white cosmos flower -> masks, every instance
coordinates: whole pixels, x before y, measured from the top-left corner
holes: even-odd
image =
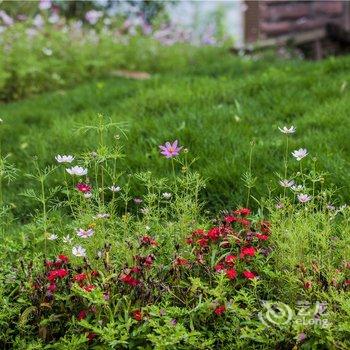
[[[170,199],[172,195],[171,193],[165,192],[162,194],[163,198],[168,199]]]
[[[120,188],[122,187],[113,185],[108,188],[113,192],[118,192],[122,189]]]
[[[62,155],[62,156],[58,154],[55,158],[58,163],[71,163],[74,159],[75,158],[71,155]]]
[[[62,239],[64,243],[66,243],[71,244],[73,239],[69,236],[71,235],[66,235],[68,236],[63,237],[63,239]]]
[[[85,168],[78,166],[73,166],[75,167],[67,168],[66,170],[69,174],[78,176],[82,176],[87,174],[88,170]]]
[[[50,56],[52,55],[53,51],[49,48],[44,47],[42,50],[42,51],[45,55]]]
[[[147,208],[141,208],[140,211],[143,215],[147,215],[149,213],[149,209]]]
[[[275,207],[277,208],[275,209],[281,209],[285,206],[284,205],[282,202],[278,202]]]
[[[339,207],[339,211],[342,211],[347,208],[347,205],[345,204]]]
[[[100,213],[98,214],[92,218],[96,219],[106,219],[110,217],[110,214],[106,213]]]
[[[86,192],[88,193],[84,193],[83,196],[88,199],[89,198],[93,197],[92,196],[92,193],[90,192]]]
[[[294,185],[290,187],[292,188],[291,189],[296,192],[299,192],[303,190],[304,188],[304,186],[302,185]]]
[[[313,197],[306,195],[308,194],[300,194],[296,197],[298,198],[299,202],[304,203],[305,203],[311,200],[312,198]]]
[[[282,187],[288,188],[291,187],[296,183],[292,180],[289,180],[285,179],[280,181],[279,182]]]
[[[298,150],[296,150],[292,152],[292,155],[297,159],[295,160],[299,161],[308,155],[307,149],[303,149],[301,148]]]
[[[57,240],[58,236],[55,234],[51,234],[48,238],[48,239],[53,241],[56,240]]]
[[[282,133],[287,134],[291,134],[295,133],[296,129],[296,127],[292,126],[289,128],[285,126],[282,128],[278,127],[278,128]]]
[[[76,232],[78,236],[82,238],[86,238],[90,237],[94,234],[94,230],[92,229],[85,230],[80,228],[76,231]]]
[[[86,255],[86,249],[79,245],[78,246],[74,246],[72,249],[72,254],[78,257],[85,257]]]

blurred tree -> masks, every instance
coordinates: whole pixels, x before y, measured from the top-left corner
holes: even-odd
[[[60,9],[60,13],[64,16],[68,18],[78,18],[83,19],[85,15],[86,12],[90,10],[102,10],[106,7],[101,3],[96,1],[90,0],[81,1],[75,0],[72,0],[68,1],[55,1],[54,4],[58,6]]]
[[[88,0],[81,1],[77,0],[52,0],[52,9],[56,9],[59,10],[60,15],[70,18],[85,19],[85,13],[90,10],[97,10],[102,11],[113,10],[126,17],[128,17],[132,12],[128,13],[127,7],[125,7],[125,3],[130,4],[130,12],[132,7],[133,9],[132,13],[136,13],[144,19],[146,23],[151,24],[154,19],[161,13],[162,13],[169,4],[175,4],[177,0],[164,1],[146,0],[106,0],[104,1]],[[0,0],[0,10],[4,10],[12,17],[16,17],[20,15],[32,16],[39,12],[39,5],[40,1],[31,1],[21,0],[17,1],[9,0]],[[118,7],[123,8],[124,13],[118,12]]]
[[[146,0],[107,0],[108,6],[111,8],[118,6],[120,3],[124,2],[128,3],[131,7],[137,8],[138,15],[144,19],[146,23],[151,24],[154,19],[162,12],[164,12],[167,5],[172,4],[176,4],[177,0],[164,1]]]

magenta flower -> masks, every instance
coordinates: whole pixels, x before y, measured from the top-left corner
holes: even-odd
[[[171,158],[179,155],[180,151],[181,151],[182,147],[178,147],[178,140],[175,140],[172,145],[170,142],[166,142],[165,145],[160,145],[159,147],[161,150],[161,154],[165,156],[167,158]]]

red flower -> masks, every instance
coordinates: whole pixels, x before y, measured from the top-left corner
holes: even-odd
[[[207,234],[207,237],[210,239],[215,241],[216,240],[220,237],[220,228],[218,227],[213,227],[215,228],[210,229]]]
[[[223,264],[217,264],[214,268],[216,272],[220,272],[225,270],[225,268]]]
[[[69,262],[69,258],[67,256],[63,255],[58,255],[58,260],[65,264],[67,264]]]
[[[344,283],[345,287],[346,286],[350,285],[350,280],[345,280]]]
[[[202,229],[198,229],[194,231],[193,234],[193,235],[197,235],[200,236],[205,235],[205,231]]]
[[[226,256],[225,261],[226,263],[232,265],[230,264],[234,264],[237,258],[235,255],[230,255],[232,254]]]
[[[49,288],[48,286],[48,291],[52,293],[54,293],[56,291],[57,287],[55,283],[50,283]]]
[[[90,343],[97,335],[95,333],[89,332],[86,336]]]
[[[90,292],[95,289],[95,286],[93,285],[86,285],[88,286],[84,286],[83,288],[86,292]]]
[[[304,288],[307,289],[311,289],[312,288],[312,284],[311,281],[306,281],[304,284]]]
[[[228,277],[231,280],[236,278],[237,276],[237,271],[234,269],[228,269],[226,272],[227,279]]]
[[[247,219],[243,218],[237,218],[237,222],[243,225],[244,226],[250,226],[251,222]]]
[[[270,222],[266,221],[262,221],[260,224],[261,231],[264,233],[270,233],[270,226],[271,226]]]
[[[158,245],[156,241],[156,240],[149,236],[145,235],[146,236],[141,237],[140,242],[141,240],[141,244],[146,245],[156,246]]]
[[[55,281],[57,277],[58,278],[63,278],[68,275],[68,270],[64,269],[56,269],[58,270],[53,270],[49,272],[48,279],[51,282]]]
[[[197,242],[201,247],[205,247],[208,246],[208,239],[204,238],[202,238],[197,241]]]
[[[142,321],[142,314],[141,310],[137,309],[138,310],[134,310],[132,314],[133,314],[133,318],[137,321],[140,322],[138,321]]]
[[[54,266],[54,262],[50,261],[45,261],[45,266],[49,268],[53,267]]]
[[[85,183],[78,183],[76,186],[77,190],[83,193],[86,193],[91,192],[92,187]]]
[[[94,277],[98,277],[99,276],[99,272],[95,270],[94,269],[91,273],[91,276]]]
[[[87,316],[87,312],[85,310],[81,310],[81,312],[80,310],[77,316],[77,320],[80,321],[86,318]]]
[[[186,243],[190,245],[193,244],[193,239],[194,238],[190,237],[186,239]]]
[[[84,281],[87,277],[88,276],[84,273],[79,273],[81,274],[78,274],[73,277],[73,281],[81,282]]]
[[[264,241],[268,239],[268,236],[266,235],[261,234],[257,233],[256,232],[256,236],[259,240],[263,240]]]
[[[139,283],[140,285],[140,281],[139,281],[131,276],[132,275],[125,274],[121,276],[121,281],[131,286],[135,286],[134,287],[138,285]]]
[[[223,306],[217,306],[219,307],[215,308],[214,312],[216,315],[220,315],[224,313],[226,310],[226,309],[225,305],[221,305]]]
[[[144,263],[144,265],[148,266],[148,267],[152,266],[154,259],[155,259],[153,255],[149,255],[145,258]]]
[[[53,263],[56,268],[58,268],[62,267],[63,263],[62,261],[58,260]]]
[[[141,272],[141,268],[138,266],[134,266],[136,267],[133,267],[129,270],[133,273],[137,273],[136,274]]]
[[[254,247],[243,247],[240,254],[240,258],[244,258],[246,255],[254,257],[253,256],[255,255],[256,251]]]
[[[175,265],[179,266],[183,266],[188,265],[188,260],[184,258],[178,257],[177,257],[174,262]]]
[[[231,223],[237,221],[237,218],[231,215],[229,215],[224,218],[224,219],[226,223]]]
[[[233,212],[235,215],[239,215],[246,216],[250,214],[251,214],[251,210],[248,208],[243,208],[239,209]]]
[[[248,279],[254,279],[256,276],[256,274],[248,270],[247,270],[243,272],[243,276]]]
[[[57,271],[57,277],[62,278],[63,278],[68,275],[69,271],[68,273],[68,270],[64,269],[55,270]]]

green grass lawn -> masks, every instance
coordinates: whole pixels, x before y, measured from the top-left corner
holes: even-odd
[[[158,145],[168,140],[178,139],[180,144],[189,148],[191,156],[199,158],[194,167],[209,181],[203,195],[211,209],[228,208],[245,201],[246,191],[241,180],[243,173],[247,171],[250,143],[255,142],[252,170],[258,180],[252,196],[267,196],[270,190],[276,189],[275,195],[279,194],[276,172],[282,173],[281,167],[284,149],[284,140],[277,128],[286,125],[296,125],[297,133],[291,137],[290,150],[302,147],[308,148],[311,157],[306,161],[310,163],[317,157],[317,168],[330,174],[329,181],[342,189],[339,193],[341,199],[348,200],[350,196],[348,185],[350,178],[348,167],[350,156],[349,130],[350,88],[348,84],[350,76],[350,57],[330,58],[321,62],[279,61],[239,59],[222,50],[211,50],[210,54],[194,56],[181,64],[148,66],[152,75],[151,80],[141,81],[113,77],[85,83],[70,90],[52,92],[17,102],[1,105],[1,116],[3,120],[3,152],[11,154],[10,159],[18,168],[32,170],[31,158],[36,154],[41,164],[52,164],[56,154],[73,154],[85,149],[93,150],[96,143],[89,135],[84,139],[73,134],[77,125],[91,124],[100,112],[116,121],[126,123],[127,137],[124,141],[125,160],[121,161],[120,167],[126,174],[141,170],[149,170],[159,175],[171,171],[170,163],[159,156]],[[21,189],[31,186],[30,181],[21,175],[7,193],[22,214],[30,212],[25,201],[16,198]],[[291,156],[292,168],[298,166]]]
[[[0,349],[85,349],[98,346],[157,349],[273,349],[348,349],[350,268],[349,207],[340,206],[350,199],[348,166],[349,158],[350,57],[330,58],[321,62],[290,60],[239,58],[220,48],[190,48],[179,45],[147,54],[145,59],[124,55],[123,64],[114,69],[144,70],[152,74],[150,80],[134,80],[118,77],[104,66],[87,82],[83,74],[73,88],[69,79],[60,91],[48,83],[47,93],[1,105],[1,157],[19,168],[17,179],[5,187],[1,213],[0,329]],[[204,182],[191,172],[173,173],[172,161],[160,155],[159,145],[176,139],[189,151],[188,156],[197,159],[193,166],[206,180],[207,186],[198,201],[198,191]],[[74,165],[85,163],[90,179],[80,177],[89,184],[77,191],[75,178],[64,179],[64,164],[53,172],[37,170],[53,164],[57,154],[71,154],[77,157]],[[284,171],[285,141],[290,141],[288,174],[306,185],[305,194],[298,198],[289,191],[285,196],[277,181]],[[123,126],[123,131],[108,130],[105,138],[76,130],[101,122],[100,113]],[[249,206],[243,179],[250,166],[257,180]],[[328,306],[326,312],[299,309],[299,300]],[[291,150],[307,148],[309,155],[299,163],[291,155]],[[120,139],[124,155],[114,167],[116,138]],[[286,139],[277,127],[297,126],[297,132]],[[42,91],[44,84],[34,79],[27,94]],[[121,174],[116,184],[123,188],[117,193],[105,189]],[[337,190],[335,207],[329,206],[333,185]],[[276,302],[281,304],[289,320],[280,317]],[[1,180],[10,173],[0,161]],[[235,209],[244,205],[250,209],[219,213],[223,209]],[[324,329],[315,320],[328,321]],[[131,199],[143,196],[142,205]],[[202,198],[210,212],[202,211]],[[128,53],[144,52],[130,47]],[[151,171],[155,176],[137,173]],[[274,303],[262,305],[262,299]],[[175,161],[188,157],[181,154]],[[48,184],[43,180],[49,172]],[[304,321],[305,311],[311,312]],[[106,142],[115,148],[105,148]]]

